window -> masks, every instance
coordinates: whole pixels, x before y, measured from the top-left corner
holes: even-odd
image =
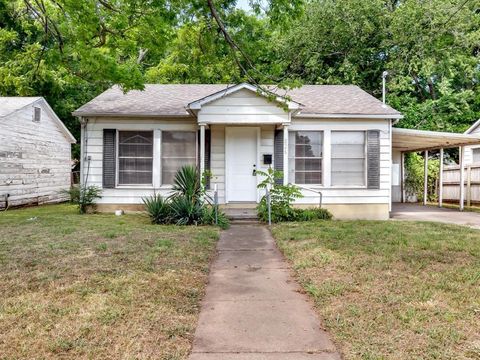
[[[289,182],[299,184],[322,184],[322,154],[323,134],[319,131],[297,131],[295,132],[289,132]]]
[[[472,158],[473,163],[480,163],[480,148],[473,148],[472,150],[472,154],[473,160]]]
[[[118,150],[118,185],[152,185],[153,150],[153,131],[119,131]]]
[[[34,107],[33,117],[33,121],[36,122],[40,122],[41,118],[41,112],[42,112],[40,107]]]
[[[365,139],[366,135],[364,131],[331,131],[331,184],[334,186],[365,186],[366,163],[365,158]]]
[[[180,132],[162,131],[162,184],[173,184],[174,177],[177,171],[184,165],[196,165],[196,132]]]

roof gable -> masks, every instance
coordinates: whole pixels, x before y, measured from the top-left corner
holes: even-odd
[[[44,110],[48,113],[55,123],[60,129],[66,138],[70,143],[76,143],[76,140],[60,119],[53,110],[48,103],[43,97],[0,97],[0,119],[8,117],[6,116],[11,116],[17,112],[29,106],[33,107],[36,105],[41,105]]]
[[[4,117],[22,109],[27,106],[32,104],[42,99],[41,97],[0,97],[0,117]]]
[[[241,83],[236,85],[230,86],[188,104],[188,108],[192,110],[200,110],[202,106],[210,103],[225,97],[227,97],[242,90],[250,91],[269,100],[273,97],[273,101],[286,106],[290,110],[295,110],[299,108],[301,104],[297,102],[289,100],[285,97],[278,95],[274,93],[269,93],[260,87],[245,83]]]
[[[473,125],[464,132],[465,134],[469,134],[474,133],[476,129],[477,129],[480,124],[480,119],[478,119]]]

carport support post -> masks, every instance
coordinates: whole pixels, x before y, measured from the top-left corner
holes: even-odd
[[[438,203],[439,207],[442,207],[443,205],[443,177],[444,157],[444,150],[442,147],[440,150],[439,169],[439,184]]]
[[[428,187],[428,158],[429,154],[428,150],[425,150],[424,157],[424,188],[423,205],[427,205]]]
[[[406,202],[406,198],[405,179],[405,153],[403,152],[401,152],[401,170],[400,168],[401,174],[401,202],[404,203]]]
[[[465,189],[464,182],[464,148],[462,145],[459,149],[459,155],[460,175],[460,182],[459,187],[460,185],[459,194],[460,192],[459,201],[459,205],[460,211],[464,211],[464,195]]]

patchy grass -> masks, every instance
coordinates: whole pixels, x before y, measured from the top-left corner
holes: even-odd
[[[458,226],[434,223],[353,221],[318,221],[306,223],[281,224],[273,226],[273,233],[286,257],[291,261],[297,276],[304,289],[313,297],[317,310],[347,359],[480,359],[480,231]]]
[[[477,204],[476,204],[472,206],[464,206],[464,211],[475,212],[480,212],[480,206]],[[445,208],[459,210],[460,207],[459,204],[453,203],[446,203],[444,202],[442,206]],[[428,205],[438,207],[438,203],[436,202],[429,202]]]
[[[199,301],[203,295],[210,261],[213,257],[218,230],[208,227],[183,227],[150,225],[145,215],[128,215],[117,217],[108,214],[78,215],[75,208],[69,205],[56,205],[10,211],[0,215],[0,359],[52,358],[169,359],[184,359],[188,354],[199,309]]]

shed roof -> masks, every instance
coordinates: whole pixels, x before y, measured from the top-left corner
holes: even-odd
[[[4,117],[29,105],[43,98],[40,97],[0,97],[0,117]]]
[[[45,99],[42,97],[0,97],[0,119],[12,114],[28,106],[33,105],[37,103],[42,103],[46,111],[50,114],[52,119],[60,129],[70,143],[74,143],[77,141],[61,120],[56,114]]]
[[[434,150],[438,149],[480,144],[480,135],[473,135],[457,133],[430,131],[419,130],[399,128],[393,128],[392,135],[392,147],[395,149],[406,152],[429,150]]]
[[[235,85],[219,84],[171,84],[165,85],[151,84],[145,86],[144,90],[134,90],[124,93],[119,86],[112,87],[75,111],[74,116],[190,116],[188,109],[189,104],[226,89]],[[314,115],[358,115],[362,116],[371,115],[388,118],[397,118],[401,117],[399,112],[383,103],[357,86],[353,85],[304,85],[304,86],[286,91],[269,86],[270,90],[281,96],[287,96],[301,105],[298,114],[303,116]]]

